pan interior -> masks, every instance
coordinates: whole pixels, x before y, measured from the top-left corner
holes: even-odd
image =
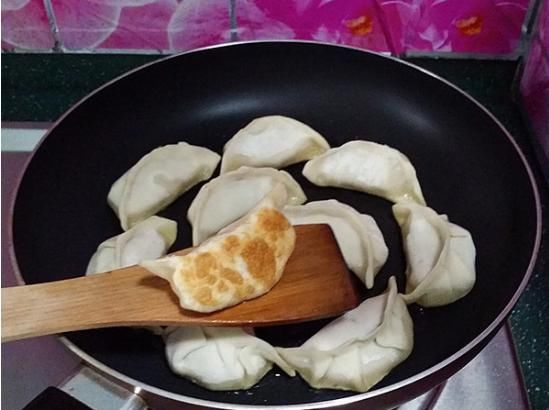
[[[432,367],[465,346],[491,324],[508,303],[525,274],[532,252],[536,230],[535,203],[529,178],[519,156],[501,128],[468,98],[439,80],[409,66],[377,55],[331,46],[294,43],[258,43],[210,49],[171,58],[126,76],[85,100],[57,124],[35,154],[23,178],[16,200],[13,224],[15,253],[20,270],[27,283],[45,282],[82,275],[99,242],[122,231],[105,199],[112,183],[142,156],[157,146],[182,141],[204,146],[221,153],[224,142],[256,116],[272,114],[288,115],[311,125],[335,147],[352,139],[367,139],[393,146],[408,156],[414,165],[428,205],[471,231],[477,248],[477,284],[467,297],[447,307],[428,309],[410,306],[415,328],[415,346],[412,355],[381,382],[378,387],[391,385]],[[349,396],[350,392],[311,389],[299,377],[289,378],[276,368],[248,392],[211,392],[173,374],[165,364],[162,339],[139,329],[108,329],[67,334],[75,345],[104,364],[139,381],[181,395],[225,403],[282,405],[316,402]],[[302,163],[288,168],[311,200],[335,198],[375,217],[390,249],[389,258],[368,295],[377,295],[385,289],[389,275],[395,275],[403,291],[405,263],[399,229],[391,214],[391,203],[370,195],[338,189],[316,187],[302,177]],[[296,346],[320,328],[325,321],[257,330],[259,336],[278,346]],[[196,186],[159,215],[179,221],[176,249],[191,246],[191,232],[185,213],[200,187]]]

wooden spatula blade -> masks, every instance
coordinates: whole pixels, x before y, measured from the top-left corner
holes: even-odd
[[[263,326],[275,325],[331,317],[356,307],[360,301],[358,290],[346,266],[332,231],[328,225],[301,225],[296,227],[297,238],[296,247],[286,266],[285,272],[278,284],[268,293],[258,298],[244,302],[234,307],[203,316],[207,321],[204,325],[240,326],[244,325]]]
[[[257,298],[214,313],[202,314],[182,309],[168,282],[153,275],[138,265],[110,272],[56,282],[2,289],[2,341],[93,328],[120,326],[170,325],[239,326],[263,326],[284,324],[336,316],[358,305],[360,298],[355,282],[348,271],[329,225],[296,225],[297,240],[295,249],[286,266],[285,272],[277,285],[268,293]]]

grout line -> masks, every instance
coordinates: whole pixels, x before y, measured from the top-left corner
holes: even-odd
[[[534,0],[529,3],[528,9],[527,8],[523,22],[521,26],[521,38],[523,41],[526,37],[526,41],[535,29],[537,21],[541,19],[541,12],[543,5],[542,0]]]
[[[463,60],[467,59],[476,60],[505,61],[514,61],[521,57],[519,50],[518,49],[508,54],[494,54],[455,52],[427,51],[414,51],[412,50],[406,51],[398,57],[411,58],[423,58],[446,59],[456,59]]]
[[[54,39],[54,43],[53,52],[62,52],[62,46],[61,41],[59,35],[59,29],[53,8],[51,0],[43,0],[43,4],[46,12],[51,30],[52,35]]]
[[[233,42],[238,41],[238,30],[237,21],[236,2],[237,0],[229,0],[229,6],[230,28],[230,41]]]

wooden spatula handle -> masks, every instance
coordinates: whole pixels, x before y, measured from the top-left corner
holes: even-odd
[[[75,330],[113,326],[135,325],[153,318],[149,314],[132,320],[128,313],[137,310],[128,305],[127,289],[132,288],[138,293],[142,293],[142,297],[134,300],[139,303],[147,303],[151,298],[163,300],[170,297],[169,285],[166,281],[152,275],[144,269],[134,266],[112,274],[103,273],[90,276],[42,284],[2,288],[2,342],[29,337],[60,333]],[[178,310],[177,301],[174,302],[174,310]]]

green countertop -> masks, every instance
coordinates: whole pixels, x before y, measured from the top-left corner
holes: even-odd
[[[66,110],[96,87],[137,66],[159,59],[160,56],[142,55],[51,54],[2,54],[2,121],[54,121]],[[510,321],[524,375],[530,401],[534,409],[549,409],[549,231],[549,196],[546,183],[541,176],[539,164],[533,168],[540,186],[543,206],[544,230],[540,255],[528,286],[512,313]],[[530,138],[520,114],[513,89],[518,63],[509,61],[464,60],[415,58],[407,60],[439,75],[460,87],[486,106],[510,131],[531,162],[536,162]]]

